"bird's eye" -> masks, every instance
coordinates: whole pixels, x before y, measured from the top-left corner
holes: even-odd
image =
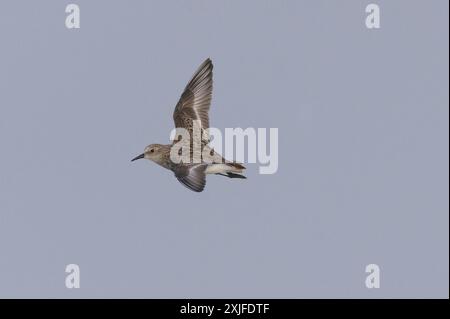
[[[150,153],[154,153],[154,149],[152,149],[151,148]]]

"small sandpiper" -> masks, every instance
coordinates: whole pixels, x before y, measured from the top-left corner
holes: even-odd
[[[235,162],[225,160],[221,155],[216,153],[208,144],[209,140],[208,130],[209,126],[209,118],[208,114],[210,107],[212,95],[213,81],[213,66],[212,62],[208,57],[200,66],[186,86],[174,110],[173,117],[175,123],[175,127],[183,129],[190,133],[188,135],[194,139],[200,134],[196,134],[195,125],[200,126],[200,133],[201,159],[197,162],[192,160],[194,149],[194,143],[190,140],[190,161],[175,162],[172,160],[171,151],[177,141],[176,139],[170,144],[151,144],[145,148],[143,153],[132,159],[132,161],[143,158],[153,161],[161,166],[174,172],[176,178],[184,185],[188,188],[194,191],[199,192],[203,191],[206,183],[206,174],[213,174],[225,176],[232,178],[246,178],[242,173],[245,168],[242,164]],[[204,154],[208,154],[208,162],[204,158]]]

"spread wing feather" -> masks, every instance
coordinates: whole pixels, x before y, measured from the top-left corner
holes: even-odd
[[[205,171],[208,165],[206,164],[196,164],[194,165],[181,165],[174,170],[175,175],[178,180],[185,186],[190,189],[196,192],[202,192],[206,184],[206,180]]]
[[[212,62],[209,58],[203,62],[185,88],[175,108],[173,116],[176,128],[183,128],[188,130],[192,138],[193,134],[193,121],[195,120],[199,121],[202,133],[202,141],[207,143],[210,140],[205,129],[209,128],[209,118],[208,114],[210,107],[212,97],[213,81],[213,66]]]

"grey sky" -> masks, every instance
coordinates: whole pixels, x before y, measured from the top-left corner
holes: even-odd
[[[365,1],[75,1],[81,8],[81,30],[69,30],[64,27],[66,1],[8,1],[0,3],[0,164],[0,297],[131,297],[148,298],[171,297],[286,297],[290,298],[319,297],[433,297],[448,298],[449,249],[448,164],[449,95],[448,88],[448,1],[375,1],[381,6],[381,30],[368,30],[365,26]],[[166,143],[172,126],[172,111],[187,81],[201,62],[209,56],[214,61],[214,93],[210,116],[214,127],[279,127],[279,169],[276,175],[259,175],[257,165],[248,165],[246,181],[210,176],[204,193],[193,193],[178,183],[171,173],[147,161],[129,162],[150,143]],[[81,288],[69,290],[64,285],[66,264],[77,263],[81,269]],[[376,263],[381,267],[381,289],[365,288],[365,264]]]

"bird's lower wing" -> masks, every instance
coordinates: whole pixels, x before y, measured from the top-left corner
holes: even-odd
[[[181,165],[174,170],[175,176],[183,185],[192,190],[196,192],[202,192],[206,184],[206,180],[205,171],[208,165],[209,164],[195,164],[193,165]]]

